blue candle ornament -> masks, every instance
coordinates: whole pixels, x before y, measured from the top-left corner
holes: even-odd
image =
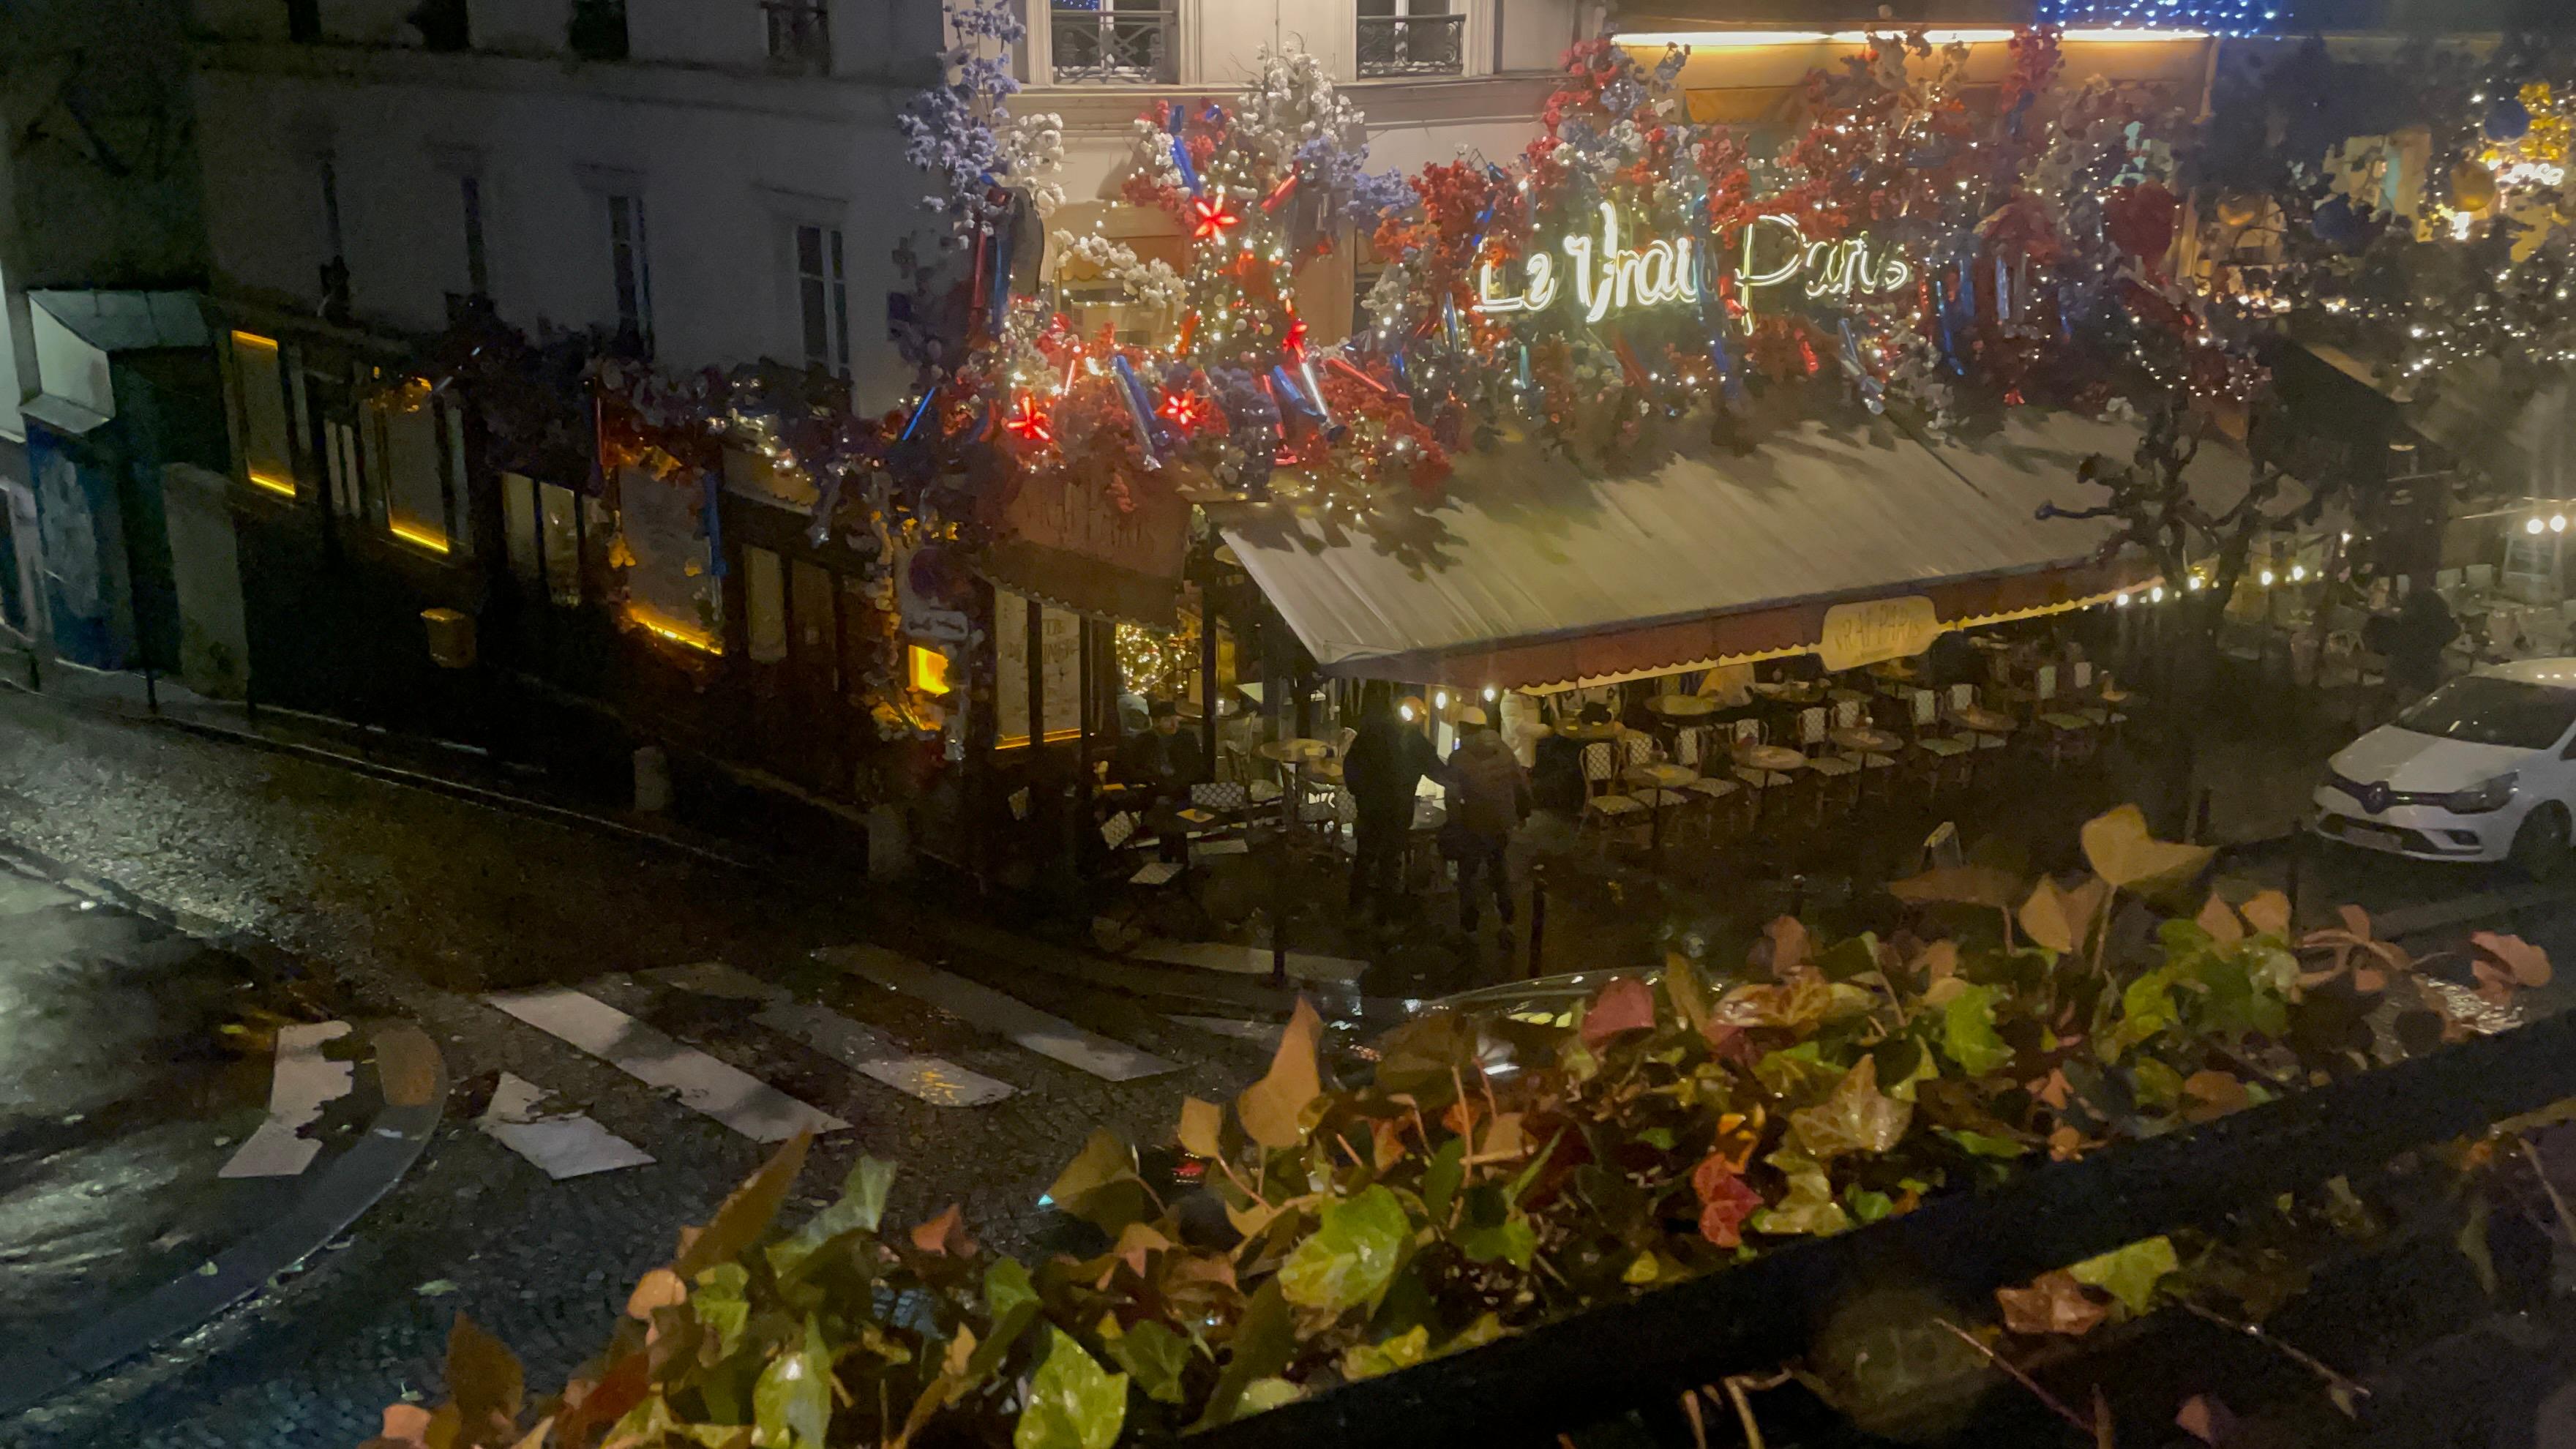
[[[1121,391],[1127,401],[1136,442],[1144,464],[1149,469],[1159,468],[1148,397],[1141,381],[1124,355],[1112,357],[1112,366],[1122,386]]]
[[[1202,182],[1188,154],[1188,149],[1184,140],[1176,134],[1169,143],[1173,159],[1192,195],[1202,194]]]

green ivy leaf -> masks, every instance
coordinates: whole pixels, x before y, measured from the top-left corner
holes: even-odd
[[[1637,1133],[1634,1140],[1643,1145],[1669,1152],[1675,1147],[1675,1137],[1669,1129],[1660,1126],[1648,1128]]]
[[[2120,1033],[2123,1040],[2132,1044],[2144,1042],[2178,1022],[2178,1010],[2171,993],[2176,976],[2175,968],[2167,967],[2145,973],[2122,991]]]
[[[878,1230],[885,1202],[897,1169],[895,1164],[863,1155],[845,1178],[841,1198],[806,1221],[794,1234],[769,1245],[765,1251],[774,1272],[782,1277],[793,1278],[817,1250],[844,1233]]]
[[[2170,1239],[2160,1234],[2074,1265],[2067,1270],[2078,1282],[2108,1291],[2136,1317],[2152,1310],[2159,1280],[2180,1270],[2178,1257]]]
[[[1200,1419],[1190,1427],[1192,1433],[1232,1421],[1241,1407],[1248,1387],[1256,1381],[1275,1375],[1287,1366],[1297,1349],[1293,1313],[1275,1276],[1254,1292],[1234,1330],[1228,1358]]]
[[[1014,1310],[1024,1305],[1035,1305],[1039,1300],[1025,1267],[1013,1258],[998,1257],[987,1267],[984,1283],[987,1310],[996,1322],[1009,1317]]]
[[[1323,1208],[1316,1231],[1302,1242],[1281,1267],[1277,1278],[1288,1301],[1304,1307],[1343,1310],[1368,1302],[1385,1288],[1415,1227],[1400,1202],[1384,1185],[1373,1185],[1355,1197],[1332,1202]]]
[[[1790,1192],[1780,1204],[1754,1213],[1748,1223],[1757,1232],[1782,1235],[1827,1235],[1848,1230],[1853,1223],[1836,1199],[1824,1165],[1809,1157],[1786,1149],[1772,1153],[1765,1161],[1788,1177]]]
[[[1123,1429],[1128,1381],[1126,1374],[1109,1375],[1071,1336],[1050,1325],[1046,1355],[1030,1379],[1026,1401],[1013,1430],[1013,1449],[1112,1449]]]
[[[1453,1241],[1471,1260],[1479,1262],[1508,1261],[1518,1268],[1527,1269],[1533,1259],[1536,1243],[1535,1230],[1526,1215],[1515,1208],[1508,1211],[1499,1223],[1466,1227],[1453,1236]]]
[[[729,1358],[738,1350],[750,1311],[746,1295],[748,1271],[737,1263],[723,1263],[698,1274],[696,1291],[691,1294],[690,1309],[704,1329],[715,1336],[718,1358]]]
[[[804,1347],[774,1357],[755,1385],[753,1397],[754,1420],[765,1443],[807,1449],[823,1449],[831,1413],[830,1354],[824,1343],[819,1321],[808,1317]]]
[[[1994,986],[1970,985],[1953,996],[1943,1008],[1941,1036],[1944,1053],[1972,1077],[1983,1076],[1999,1071],[2011,1061],[2013,1054],[1997,1033],[1995,1026],[1995,1003],[2000,993]]]
[[[1375,1344],[1356,1345],[1345,1352],[1341,1363],[1345,1378],[1354,1380],[1376,1376],[1419,1364],[1427,1357],[1429,1336],[1427,1325],[1418,1324],[1408,1330]]]
[[[2140,1105],[2160,1109],[2171,1109],[2180,1102],[2184,1085],[2183,1078],[2174,1068],[2153,1057],[2141,1057],[2134,1062],[2130,1069],[2135,1099]]]
[[[1854,1185],[1846,1189],[1843,1200],[1847,1212],[1858,1224],[1867,1225],[1883,1220],[1893,1212],[1893,1200],[1885,1194]]]
[[[1248,1384],[1240,1400],[1240,1412],[1247,1414],[1263,1412],[1296,1400],[1302,1392],[1297,1385],[1284,1378],[1274,1376],[1260,1379]]]
[[[1754,1063],[1753,1070],[1757,1080],[1775,1095],[1793,1100],[1813,1100],[1829,1093],[1842,1076],[1842,1069],[1822,1061],[1819,1044],[1810,1039],[1790,1048],[1768,1052]]]
[[[1072,1216],[1094,1224],[1113,1237],[1144,1215],[1147,1204],[1143,1187],[1136,1175],[1133,1149],[1105,1128],[1095,1130],[1047,1190],[1045,1199]]]
[[[1434,1225],[1446,1224],[1458,1189],[1463,1179],[1463,1160],[1466,1144],[1464,1138],[1454,1137],[1444,1143],[1425,1168],[1421,1193],[1426,1215]]]
[[[1790,1113],[1792,1140],[1806,1155],[1820,1162],[1851,1152],[1884,1153],[1902,1138],[1911,1118],[1912,1108],[1877,1091],[1876,1059],[1864,1056],[1843,1078],[1823,1104]]]
[[[1192,1352],[1188,1341],[1157,1320],[1146,1319],[1104,1343],[1111,1357],[1132,1376],[1136,1386],[1156,1401],[1177,1405],[1184,1401],[1182,1380]]]
[[[2007,1160],[2018,1159],[2030,1150],[2027,1146],[2014,1140],[1964,1129],[1938,1129],[1941,1135],[1966,1151],[1977,1156]]]

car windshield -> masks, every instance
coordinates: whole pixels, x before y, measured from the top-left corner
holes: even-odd
[[[2466,676],[2447,683],[2397,717],[2397,724],[2408,731],[2472,743],[2535,749],[2552,747],[2576,720],[2576,690],[2485,676]]]

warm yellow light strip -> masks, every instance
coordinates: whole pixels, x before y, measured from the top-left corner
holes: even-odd
[[[908,670],[910,687],[917,692],[933,696],[943,696],[951,692],[948,658],[941,652],[918,645],[911,645],[908,656]]]
[[[1614,37],[1620,45],[1634,47],[1680,45],[1699,50],[1865,44],[1873,34],[1896,38],[1910,36],[1916,32],[1892,27],[1881,30],[1795,31],[1783,30],[1724,30],[1627,32]],[[2059,34],[2066,42],[2097,44],[2172,43],[2208,40],[2211,33],[2195,29],[2121,28],[2068,29]],[[2014,38],[2018,32],[2008,29],[1976,28],[1933,28],[1920,32],[1927,44],[2000,44]]]
[[[652,634],[669,641],[705,653],[719,655],[723,653],[722,642],[702,632],[679,624],[636,604],[630,604],[627,610],[629,619]]]
[[[279,344],[275,339],[235,329],[231,334],[233,341],[238,345],[265,349],[273,351],[278,349]]]
[[[442,535],[395,519],[389,523],[389,531],[398,539],[437,554],[447,554],[451,547],[449,540]]]
[[[293,480],[270,473],[255,470],[248,472],[248,480],[255,487],[290,498],[296,496],[297,490]]]

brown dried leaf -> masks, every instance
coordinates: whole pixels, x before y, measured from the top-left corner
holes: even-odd
[[[2175,1418],[2177,1427],[2204,1443],[2214,1446],[2222,1444],[2232,1435],[2237,1424],[2236,1416],[2220,1401],[2213,1396],[2194,1395],[2182,1405]]]
[[[384,1408],[380,1439],[417,1447],[424,1444],[432,1416],[428,1410],[415,1404],[397,1403]]]
[[[2241,1109],[2250,1104],[2251,1098],[2243,1082],[2229,1073],[2215,1070],[2204,1070],[2193,1074],[2183,1082],[2183,1091],[2186,1098],[2185,1117],[2195,1122],[2208,1121]]]
[[[2267,889],[2257,894],[2242,905],[2238,910],[2246,922],[2257,932],[2287,939],[2291,929],[2291,906],[2286,896],[2280,891]]]
[[[2082,1285],[2062,1269],[2043,1275],[2024,1288],[1998,1288],[1995,1295],[2007,1328],[2017,1334],[2057,1334],[2080,1337],[2107,1319],[2110,1307],[2092,1297]]]
[[[1222,1155],[1222,1109],[1216,1104],[1189,1096],[1183,1101],[1177,1138],[1185,1150],[1199,1157],[1214,1158]]]
[[[1237,1097],[1237,1115],[1252,1141],[1269,1148],[1293,1148],[1303,1140],[1305,1129],[1300,1116],[1322,1091],[1316,1053],[1321,1031],[1320,1017],[1302,996],[1279,1044],[1269,1073]]]
[[[973,1255],[975,1245],[963,1227],[961,1204],[952,1204],[937,1217],[911,1228],[910,1238],[915,1248],[924,1253],[962,1258]]]
[[[464,1420],[478,1425],[497,1415],[501,1420],[514,1422],[524,1405],[524,1376],[520,1363],[507,1347],[460,1312],[451,1328],[444,1371],[448,1392]]]
[[[684,1281],[668,1268],[656,1268],[644,1275],[630,1295],[625,1311],[629,1318],[649,1322],[655,1310],[680,1306],[687,1301],[688,1289]]]
[[[2194,921],[2220,945],[2234,945],[2243,939],[2244,932],[2237,913],[2213,890]]]
[[[2519,986],[2534,988],[2547,985],[2553,977],[2552,967],[2545,950],[2516,936],[2487,932],[2476,932],[2470,938],[2472,945],[2489,954]]]
[[[2199,873],[2214,854],[2212,848],[2159,841],[2152,837],[2142,813],[2136,805],[2123,805],[2087,823],[2081,830],[2081,842],[2089,864],[2112,886],[2124,889],[2152,889],[2159,886],[2177,884]]]
[[[740,1256],[768,1230],[792,1184],[800,1173],[812,1141],[811,1130],[798,1133],[725,1199],[708,1225],[684,1239],[684,1247],[671,1267],[684,1281],[693,1280],[700,1271]]]
[[[1776,978],[1787,979],[1796,968],[1807,965],[1812,959],[1812,941],[1803,923],[1793,916],[1782,915],[1764,927],[1763,936],[1768,945],[1767,967]]]

